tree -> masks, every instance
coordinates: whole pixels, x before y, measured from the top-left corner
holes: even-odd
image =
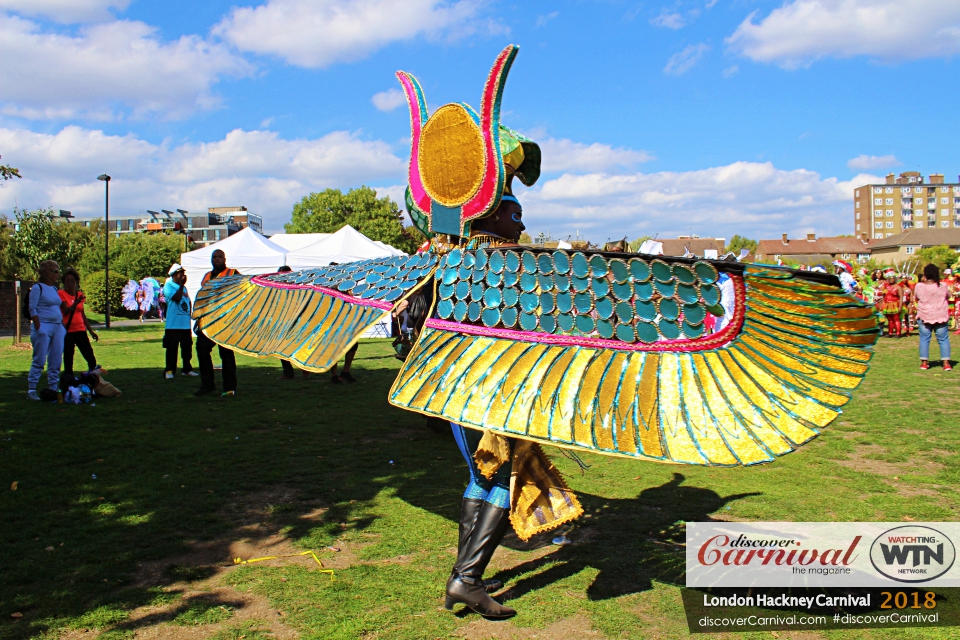
[[[920,263],[918,271],[922,271],[923,266],[929,263],[935,264],[941,270],[956,263],[958,258],[958,253],[945,245],[923,248],[916,256]]]
[[[0,165],[0,174],[4,181],[14,178],[22,178],[17,168],[12,167],[5,165]]]
[[[12,280],[22,278],[26,276],[32,277],[32,270],[16,251],[13,239],[11,221],[4,215],[0,214],[0,280]]]
[[[151,276],[164,276],[172,264],[180,261],[180,256],[184,249],[184,240],[182,235],[159,233],[155,234],[135,233],[126,233],[110,240],[110,261],[111,281],[114,273],[123,274],[127,277],[139,280]],[[103,245],[102,224],[94,232],[95,240],[84,253],[79,265],[81,274],[105,270]]]
[[[747,249],[752,253],[756,250],[758,243],[757,241],[738,235],[734,235],[731,239],[727,246],[727,251],[738,255],[741,249]]]
[[[63,267],[77,265],[86,248],[93,242],[93,235],[85,228],[59,219],[55,219],[52,208],[29,211],[14,209],[18,229],[13,235],[14,252],[33,273],[21,273],[21,277],[35,277],[38,271],[39,263],[45,260],[55,260]]]
[[[403,215],[396,203],[388,197],[377,198],[376,191],[365,185],[343,194],[339,189],[327,189],[318,193],[310,193],[294,206],[291,222],[284,226],[286,233],[333,233],[348,224],[368,237],[388,244],[408,253],[414,252],[420,243],[416,237],[403,227]]]
[[[638,238],[628,244],[631,251],[635,253],[639,251],[640,246],[647,240],[652,239],[652,236],[646,235]]]
[[[533,244],[533,238],[526,232],[522,232],[519,239],[519,243],[527,245]]]

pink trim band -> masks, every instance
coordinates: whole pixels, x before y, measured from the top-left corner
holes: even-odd
[[[742,275],[729,275],[734,284],[735,298],[734,316],[729,324],[719,332],[702,338],[673,340],[658,342],[651,344],[629,343],[616,340],[520,331],[509,329],[498,329],[431,318],[426,321],[425,326],[436,329],[478,336],[509,339],[515,341],[627,351],[652,351],[693,352],[710,350],[722,347],[733,341],[741,332],[745,315],[745,289]]]
[[[251,278],[251,282],[259,286],[290,290],[300,290],[309,289],[338,298],[348,303],[362,306],[378,308],[389,311],[393,309],[393,304],[384,301],[369,299],[363,299],[329,288],[316,285],[311,285],[282,283],[266,280],[266,276],[255,276]]]

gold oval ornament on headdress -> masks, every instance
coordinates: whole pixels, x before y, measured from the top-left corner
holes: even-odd
[[[476,193],[483,179],[486,165],[482,133],[469,112],[461,104],[448,104],[439,108],[429,119],[424,126],[421,134],[418,158],[423,186],[429,196],[435,201],[446,207],[458,207]]]

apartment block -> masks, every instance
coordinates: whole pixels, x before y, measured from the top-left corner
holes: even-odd
[[[886,183],[864,185],[854,190],[854,226],[856,235],[866,234],[871,239],[887,238],[915,229],[945,229],[960,228],[960,181],[953,183],[945,183],[943,174],[931,174],[926,181],[919,172],[902,172],[898,177],[891,173],[886,176]]]
[[[197,213],[179,209],[175,211],[163,210],[159,212],[150,210],[134,215],[111,215],[109,231],[115,235],[130,233],[180,233],[188,236],[192,242],[201,247],[220,241],[248,226],[259,233],[262,233],[262,220],[260,216],[250,213],[243,205],[233,207],[210,207],[207,213]],[[94,221],[103,218],[77,218],[75,223],[88,227]]]

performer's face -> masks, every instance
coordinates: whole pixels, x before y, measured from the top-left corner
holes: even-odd
[[[522,209],[520,205],[514,202],[506,201],[501,204],[494,215],[493,230],[498,235],[513,241],[518,242],[525,227],[522,222]]]
[[[215,250],[211,256],[211,263],[214,270],[219,272],[225,268],[225,256],[224,252],[220,250]]]

